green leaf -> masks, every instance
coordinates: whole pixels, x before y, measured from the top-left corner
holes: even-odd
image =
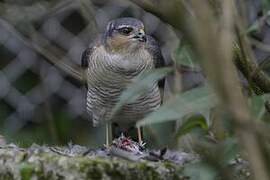
[[[193,89],[182,94],[178,94],[173,98],[169,101],[163,105],[156,111],[150,114],[142,120],[138,122],[137,121],[137,126],[141,126],[149,124],[165,122],[166,121],[173,121],[182,119],[182,118],[191,113],[199,113],[203,114],[211,108],[217,105],[218,101],[218,100],[215,94],[210,90],[208,86],[203,86],[205,87],[201,87]]]
[[[202,162],[196,162],[198,163],[191,164],[187,164],[185,167],[183,172],[185,176],[189,177],[189,180],[213,180],[217,179],[218,175],[218,172],[213,168],[207,164]]]
[[[263,94],[265,95],[257,96],[253,96],[249,98],[249,108],[252,116],[254,120],[262,120],[263,117],[266,111],[265,108],[265,104],[266,100],[270,98],[270,94]]]
[[[175,62],[180,65],[184,65],[190,67],[194,69],[195,68],[199,68],[198,62],[196,60],[195,56],[193,52],[190,44],[186,42],[182,42],[175,51],[174,56]]]
[[[127,88],[121,95],[119,100],[115,106],[112,111],[112,116],[120,110],[123,106],[124,105],[135,101],[138,97],[144,93],[145,93],[152,87],[154,83],[163,78],[171,72],[173,71],[171,70],[173,69],[165,67],[167,68],[162,68],[156,69],[143,73],[134,79],[132,84],[130,84]]]
[[[201,115],[192,115],[185,119],[184,120],[182,124],[178,129],[176,134],[176,138],[178,138],[188,133],[194,129],[195,129],[199,128],[203,130],[207,130],[208,128],[207,122],[205,118]]]
[[[237,143],[236,139],[234,138],[228,138],[223,142],[222,147],[223,153],[224,155],[222,157],[223,162],[222,164],[228,165],[230,163],[235,159],[238,152]]]
[[[259,21],[257,20],[249,26],[247,30],[247,34],[251,34],[259,31]]]

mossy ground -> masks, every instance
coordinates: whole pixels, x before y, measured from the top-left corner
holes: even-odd
[[[95,156],[74,156],[74,157],[62,155],[46,150],[39,149],[30,151],[26,149],[21,149],[16,147],[10,148],[1,148],[0,149],[0,180],[15,180],[19,179],[24,180],[36,179],[43,180],[63,180],[61,179],[75,180],[92,179],[96,180],[101,179],[124,179],[128,180],[141,179],[151,179],[155,180],[162,179],[181,179],[181,166],[174,164],[168,165],[168,162],[152,162],[141,160],[136,162],[125,160],[120,158],[107,156],[103,157]]]
[[[127,160],[117,157],[113,157],[105,155],[98,155],[94,153],[85,155],[86,154],[75,153],[68,148],[60,148],[64,153],[52,151],[51,147],[35,145],[27,149],[20,148],[14,145],[6,145],[4,146],[0,146],[0,180],[86,180],[118,180],[122,179],[129,180],[164,180],[162,179],[171,180],[185,180],[190,178],[185,172],[185,167],[189,168],[194,163],[199,162],[197,158],[196,162],[191,160],[180,165],[169,161],[164,161],[154,162],[146,160],[132,161]],[[235,171],[235,176],[237,180],[248,179],[246,173],[244,173],[242,165],[235,164],[232,168],[232,171]],[[81,149],[85,150],[87,148],[80,146]],[[75,144],[75,149],[78,149]]]

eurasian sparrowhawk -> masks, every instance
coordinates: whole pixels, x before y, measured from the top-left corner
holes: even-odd
[[[85,68],[87,80],[87,110],[89,113],[94,124],[95,125],[101,122],[106,122],[108,121],[115,122],[122,126],[127,126],[141,119],[149,113],[155,110],[160,106],[161,100],[160,92],[157,83],[154,83],[152,87],[147,90],[147,92],[140,96],[135,102],[124,105],[120,111],[110,120],[111,112],[113,108],[118,101],[121,94],[127,87],[135,77],[146,71],[156,68],[163,65],[163,59],[160,48],[154,38],[145,34],[143,24],[140,20],[133,18],[120,18],[110,21],[108,24],[105,32],[95,43],[85,50],[82,56],[82,67]]]

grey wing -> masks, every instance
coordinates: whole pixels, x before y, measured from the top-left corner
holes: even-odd
[[[84,69],[88,68],[89,62],[89,58],[91,55],[93,51],[93,47],[88,47],[87,49],[83,51],[81,58],[81,67]]]
[[[81,58],[81,67],[82,67],[84,71],[86,71],[89,65],[90,58],[94,51],[100,44],[99,38],[96,40],[91,44],[90,44],[88,48],[83,51]],[[87,83],[85,82],[86,87],[87,87]]]
[[[151,36],[147,35],[147,42],[146,47],[148,51],[149,51],[152,56],[154,60],[155,68],[165,67],[163,66],[165,66],[165,62],[163,57],[159,43]]]
[[[165,62],[163,57],[159,43],[151,36],[147,35],[147,41],[146,48],[151,55],[152,55],[154,62],[155,68],[160,68],[165,66]],[[158,84],[159,88],[164,89],[165,83],[165,77],[158,82]]]
[[[94,116],[93,111],[94,113],[94,108],[95,108],[92,103],[92,95],[89,90],[87,86],[87,71],[90,63],[89,63],[94,52],[97,47],[98,45],[99,47],[99,41],[94,41],[90,46],[83,51],[81,58],[81,66],[85,72],[84,71],[85,81],[85,85],[87,89],[86,105],[88,114],[89,114],[90,119],[93,123],[94,127],[98,122],[95,120]]]
[[[88,47],[87,49],[83,51],[81,58],[81,66],[83,69],[83,71],[87,71],[87,69],[89,65],[89,63],[90,57],[94,50],[94,47]],[[87,88],[87,81],[83,82],[85,83],[85,87]],[[86,73],[84,73],[84,76],[86,76]],[[83,78],[86,80],[87,78],[88,77]]]

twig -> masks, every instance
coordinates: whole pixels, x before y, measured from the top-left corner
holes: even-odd
[[[158,4],[155,0],[129,0],[132,2],[143,9],[154,14],[155,15],[165,22],[171,25],[176,29],[181,31],[185,31],[184,25],[185,19],[183,19],[184,15],[184,14],[188,14],[187,10],[188,9],[184,8],[184,5],[181,0],[173,0],[167,1],[159,0]]]
[[[255,62],[250,61],[248,57],[245,54],[244,48],[243,45],[244,42],[241,39],[238,30],[236,30],[236,32],[239,44],[235,43],[234,49],[235,55],[234,53],[235,57],[234,60],[235,64],[247,80],[249,83],[249,84],[255,93],[259,95],[264,93],[268,93],[270,90],[270,83],[269,78],[258,66]]]
[[[36,39],[37,37],[40,41],[33,42],[31,39],[26,38],[18,32],[17,32],[13,26],[4,20],[0,18],[0,23],[2,27],[3,27],[11,33],[28,47],[38,52],[45,57],[54,64],[60,69],[68,74],[72,77],[76,79],[81,82],[85,82],[84,81],[82,74],[83,74],[81,68],[73,66],[71,64],[62,61],[61,57],[62,56],[58,57],[54,54],[48,50],[45,49],[41,44],[45,43],[44,42],[42,37],[38,36],[38,34],[36,34]],[[55,50],[57,50],[56,47]]]

